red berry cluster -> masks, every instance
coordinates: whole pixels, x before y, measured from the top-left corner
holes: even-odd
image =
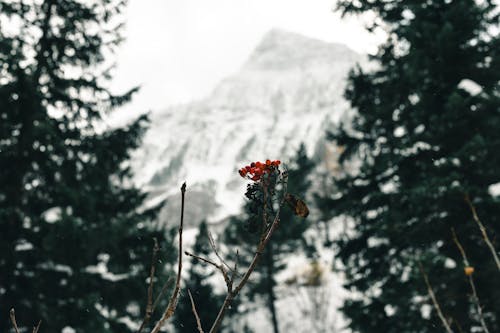
[[[265,163],[259,162],[252,162],[251,164],[244,167],[239,170],[239,174],[243,177],[247,177],[252,180],[256,181],[260,180],[262,176],[266,173],[270,173],[274,170],[282,163],[278,160],[272,161],[268,159]]]

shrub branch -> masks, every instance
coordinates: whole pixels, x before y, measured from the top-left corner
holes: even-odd
[[[154,277],[155,275],[157,258],[159,250],[158,242],[156,238],[153,238],[154,244],[152,253],[150,273],[149,279],[149,283],[147,295],[147,301],[146,312],[143,320],[137,332],[137,333],[141,333],[144,328],[149,322],[151,318],[153,311],[153,297]]]
[[[212,326],[209,333],[215,333],[219,329],[228,307],[246,284],[250,276],[253,272],[260,258],[272,236],[272,235],[278,226],[280,221],[280,211],[286,197],[287,189],[286,172],[283,177],[284,194],[271,225],[268,229],[264,229],[254,256],[250,264],[242,278],[234,289],[233,288],[234,277],[237,265],[237,259],[231,278],[229,279],[228,290],[226,297]]]
[[[185,199],[186,185],[185,181],[181,187],[181,212],[180,225],[178,231],[179,238],[178,261],[178,265],[177,276],[174,290],[167,307],[161,318],[158,321],[151,332],[152,333],[158,333],[168,319],[174,314],[178,301],[179,294],[180,290],[181,281],[182,263],[182,233],[183,229],[184,209]]]
[[[12,308],[9,313],[10,316],[10,320],[14,329],[15,333],[20,333],[20,331],[18,327],[15,315],[15,311],[14,308]],[[41,325],[41,321],[40,319],[37,325],[33,327],[32,333],[38,333],[39,330]]]
[[[483,224],[480,220],[478,216],[477,212],[468,195],[466,193],[464,198],[470,209],[474,220],[478,226],[482,234],[483,238],[485,242],[489,248],[495,261],[497,267],[500,272],[500,259],[487,233],[486,229]]]
[[[188,290],[188,294],[191,302],[192,310],[196,320],[198,332],[200,333],[204,333],[203,329],[202,328],[200,318],[196,309],[196,307],[191,293],[189,289]]]
[[[473,299],[476,307],[481,325],[483,328],[484,332],[489,333],[484,317],[482,309],[476,289],[472,273],[467,274],[468,280],[471,287]],[[466,255],[466,253],[457,236],[454,229],[452,227],[452,236],[455,243],[461,254],[463,261],[466,266],[471,266]]]
[[[419,261],[418,266],[419,264],[419,269],[424,279],[425,283],[427,287],[428,293],[433,303],[433,305],[436,310],[441,321],[447,332],[448,333],[453,333],[453,332],[449,324],[444,316],[436,297],[428,278],[427,274],[425,272],[421,263]]]

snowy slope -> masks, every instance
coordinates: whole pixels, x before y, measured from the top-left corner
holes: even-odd
[[[238,212],[242,201],[245,184],[238,176],[237,169],[252,160],[277,159],[284,161],[293,156],[301,142],[305,143],[310,155],[321,151],[325,130],[338,122],[349,106],[342,96],[348,70],[363,58],[343,45],[327,43],[279,30],[273,30],[266,35],[245,64],[237,73],[219,83],[211,95],[202,100],[185,105],[172,107],[153,115],[151,128],[146,135],[143,147],[134,158],[138,183],[151,192],[154,198],[169,198],[164,216],[168,220],[175,219],[179,209],[178,188],[185,179],[188,185],[189,207],[186,212],[188,224],[194,225],[202,218],[207,217],[214,221]]]

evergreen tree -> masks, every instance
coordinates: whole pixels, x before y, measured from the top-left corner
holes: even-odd
[[[197,324],[192,309],[191,302],[187,293],[187,288],[191,291],[203,329],[208,329],[217,316],[219,310],[224,300],[224,295],[218,295],[214,293],[213,288],[208,279],[215,274],[219,274],[219,271],[214,272],[212,266],[207,266],[196,259],[192,258],[191,263],[184,286],[185,291],[179,301],[174,317],[175,326],[178,332],[197,332]],[[209,242],[208,234],[208,230],[206,222],[202,222],[199,227],[199,231],[192,250],[194,254],[207,259],[213,252]]]
[[[280,216],[280,225],[273,235],[252,276],[252,282],[246,289],[246,295],[252,301],[255,297],[261,297],[269,311],[274,333],[279,332],[279,320],[276,307],[277,298],[276,291],[276,275],[285,268],[287,260],[291,255],[305,250],[310,255],[313,251],[306,241],[304,233],[310,225],[310,220],[296,217],[290,209],[283,207]],[[260,225],[262,218],[262,211],[255,215],[251,206],[252,200],[245,207],[245,213],[244,218],[238,217],[233,217],[225,231],[226,242],[237,246],[240,253],[240,260],[243,264],[247,264],[245,260],[253,257],[256,245],[259,241],[259,233],[253,233],[251,227],[253,218],[257,220],[256,225]],[[309,176],[315,165],[307,156],[305,148],[302,144],[288,172],[288,187],[287,191],[304,197],[310,188],[311,182]],[[274,209],[269,215],[271,219],[274,218]]]
[[[147,117],[141,117],[125,128],[106,129],[101,116],[128,101],[135,89],[121,95],[113,95],[105,86],[110,73],[102,68],[107,65],[104,57],[120,40],[117,16],[124,6],[124,1],[82,1],[72,0],[8,1],[0,0],[0,297],[0,331],[7,331],[9,325],[9,308],[15,308],[19,325],[26,327],[41,319],[45,332],[60,332],[66,325],[80,332],[128,332],[127,319],[137,320],[143,315],[146,302],[146,277],[149,271],[152,236],[158,237],[161,245],[165,243],[163,233],[149,225],[158,210],[141,208],[146,196],[131,183],[130,152],[137,147],[147,124]]]
[[[426,271],[446,317],[456,332],[481,331],[478,319],[468,295],[470,293],[458,250],[452,241],[451,228],[455,228],[476,271],[474,276],[490,333],[500,331],[500,290],[498,286],[498,272],[463,197],[469,195],[493,238],[500,236],[500,197],[489,194],[489,187],[500,181],[500,96],[498,92],[500,75],[500,40],[497,29],[499,23],[498,8],[490,1],[457,0],[399,1],[342,0],[338,5],[343,14],[376,13],[376,18],[370,29],[383,28],[388,32],[388,39],[372,59],[378,64],[371,72],[359,68],[351,73],[346,94],[355,110],[354,121],[333,133],[333,139],[346,149],[341,157],[342,162],[353,161],[361,165],[337,181],[338,193],[331,200],[331,214],[350,216],[355,228],[336,242],[339,257],[345,265],[347,276],[346,288],[354,292],[342,309],[350,320],[350,328],[359,332],[442,332],[442,326],[433,308],[428,315],[426,308],[431,303],[418,267],[420,261]]]

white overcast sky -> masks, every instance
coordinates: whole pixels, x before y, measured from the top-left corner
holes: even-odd
[[[332,11],[336,0],[130,0],[126,13],[125,41],[116,54],[117,68],[113,83],[113,88],[120,91],[139,84],[143,87],[132,103],[113,116],[115,120],[122,119],[148,111],[160,110],[169,105],[183,103],[206,96],[221,79],[237,71],[266,32],[273,28],[283,29],[326,41],[343,43],[361,53],[373,52],[381,37],[376,37],[365,31],[359,18],[347,18],[341,19],[339,14]]]

